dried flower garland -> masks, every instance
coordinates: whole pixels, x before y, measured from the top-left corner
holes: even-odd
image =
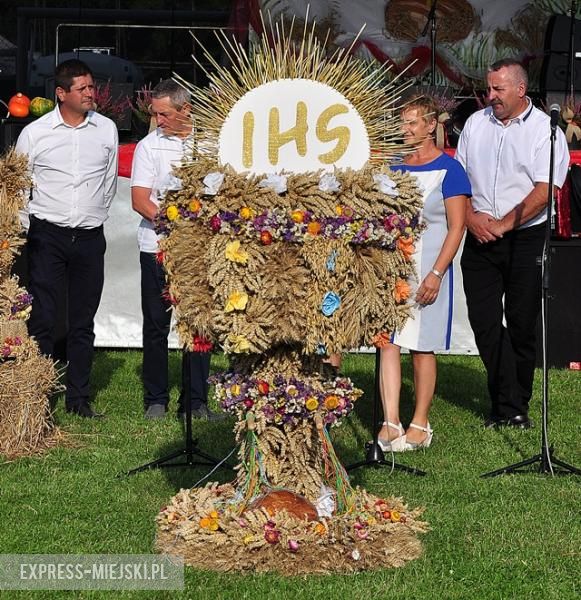
[[[211,378],[210,382],[215,385],[215,396],[223,409],[235,415],[240,420],[246,419],[249,413],[253,413],[268,424],[280,425],[297,423],[301,419],[313,419],[319,414],[325,424],[338,425],[341,418],[346,416],[353,410],[355,401],[362,395],[362,391],[354,387],[349,378],[341,377],[328,382],[320,382],[316,385],[296,377],[286,378],[280,375],[270,379],[243,376],[239,373],[222,373]]]

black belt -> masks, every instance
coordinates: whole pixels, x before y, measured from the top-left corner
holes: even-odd
[[[45,230],[52,231],[68,235],[74,235],[77,237],[91,237],[100,233],[103,229],[103,225],[93,228],[68,227],[57,225],[46,220],[40,219],[34,215],[30,215],[31,226],[33,222],[36,227]]]

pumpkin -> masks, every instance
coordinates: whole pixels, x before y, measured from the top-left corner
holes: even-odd
[[[15,117],[20,118],[28,116],[29,112],[30,99],[26,97],[26,96],[19,92],[10,99],[8,105],[8,110],[11,116]]]
[[[42,116],[53,110],[55,105],[53,101],[49,99],[41,97],[35,97],[30,104],[30,112],[33,116],[38,117]]]
[[[9,103],[17,103],[22,104],[28,106],[30,105],[31,101],[28,97],[20,92],[19,92],[9,99]]]

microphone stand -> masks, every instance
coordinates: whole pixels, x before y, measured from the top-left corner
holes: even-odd
[[[379,445],[378,440],[379,430],[380,432],[378,409],[380,401],[379,379],[380,365],[380,349],[377,347],[375,359],[375,379],[373,409],[373,414],[372,418],[375,430],[373,440],[366,444],[366,458],[347,467],[347,472],[364,466],[367,467],[389,466],[394,470],[401,470],[419,476],[425,476],[426,472],[413,467],[404,465],[385,459],[383,451]]]
[[[125,475],[132,475],[136,473],[155,468],[190,467],[196,465],[200,465],[211,466],[215,469],[223,465],[226,459],[219,460],[199,449],[197,445],[199,440],[193,439],[192,430],[192,410],[191,387],[191,371],[189,365],[189,358],[190,352],[184,345],[182,360],[185,366],[183,370],[183,394],[185,409],[185,446],[181,449],[155,460],[130,470]],[[185,458],[181,461],[173,460],[181,457]],[[196,456],[202,458],[202,461],[196,460]],[[225,464],[225,468],[233,468],[229,465]]]
[[[436,32],[437,28],[436,23],[436,16],[437,0],[432,0],[431,8],[428,14],[426,23],[420,37],[425,37],[428,29],[431,23],[430,35],[431,47],[431,86],[435,88],[436,82]]]
[[[482,475],[481,478],[492,477],[503,474],[509,474],[523,472],[521,468],[538,463],[538,472],[542,474],[549,474],[553,476],[557,473],[562,474],[572,474],[581,475],[581,470],[558,459],[553,456],[553,447],[549,444],[548,429],[549,386],[548,371],[548,320],[549,314],[548,305],[550,282],[550,262],[551,218],[553,209],[554,167],[554,149],[557,124],[551,125],[550,146],[550,168],[548,190],[547,213],[545,232],[545,239],[542,256],[542,293],[541,304],[542,326],[542,358],[543,380],[541,415],[541,449],[540,453],[522,461]],[[553,466],[562,467],[557,471]]]

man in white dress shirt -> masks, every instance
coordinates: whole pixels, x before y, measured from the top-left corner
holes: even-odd
[[[135,151],[132,168],[131,187],[132,208],[143,217],[138,230],[138,242],[140,250],[141,280],[141,298],[143,317],[143,366],[142,370],[145,417],[149,419],[165,418],[169,400],[168,363],[168,339],[171,317],[171,305],[164,293],[167,284],[164,267],[157,260],[158,238],[153,225],[161,197],[174,185],[173,167],[179,165],[189,144],[193,142],[191,121],[188,115],[189,105],[189,94],[184,88],[172,80],[163,80],[153,88],[151,109],[158,127],[138,143]],[[185,386],[188,374],[190,382],[189,390],[193,417],[211,420],[225,418],[224,413],[215,413],[208,408],[207,403],[210,353],[185,352],[182,361],[182,388],[178,408],[178,415],[183,415]]]
[[[118,139],[117,128],[112,121],[94,111],[94,84],[91,71],[84,62],[75,59],[62,62],[55,70],[55,84],[58,103],[54,110],[26,126],[20,134],[16,146],[18,152],[28,154],[33,183],[28,209],[29,222],[28,239],[29,291],[34,296],[28,330],[36,339],[43,354],[51,356],[54,350],[54,333],[58,312],[58,304],[62,289],[66,286],[67,322],[67,372],[65,402],[67,412],[90,418],[102,416],[94,412],[89,401],[89,382],[94,350],[94,317],[99,305],[104,279],[105,242],[103,225],[116,190],[117,178]]]
[[[488,428],[507,426],[528,429],[532,424],[527,413],[532,391],[536,350],[535,327],[541,304],[541,278],[540,259],[544,242],[550,161],[550,118],[535,107],[527,96],[527,74],[521,64],[511,59],[504,59],[490,66],[487,77],[489,106],[469,117],[460,137],[456,157],[465,168],[472,186],[472,197],[468,202],[466,221],[468,231],[461,261],[469,318],[479,352],[487,371],[489,393],[491,400],[491,413],[484,425]],[[556,129],[554,184],[562,187],[567,174],[569,154],[562,130]]]

